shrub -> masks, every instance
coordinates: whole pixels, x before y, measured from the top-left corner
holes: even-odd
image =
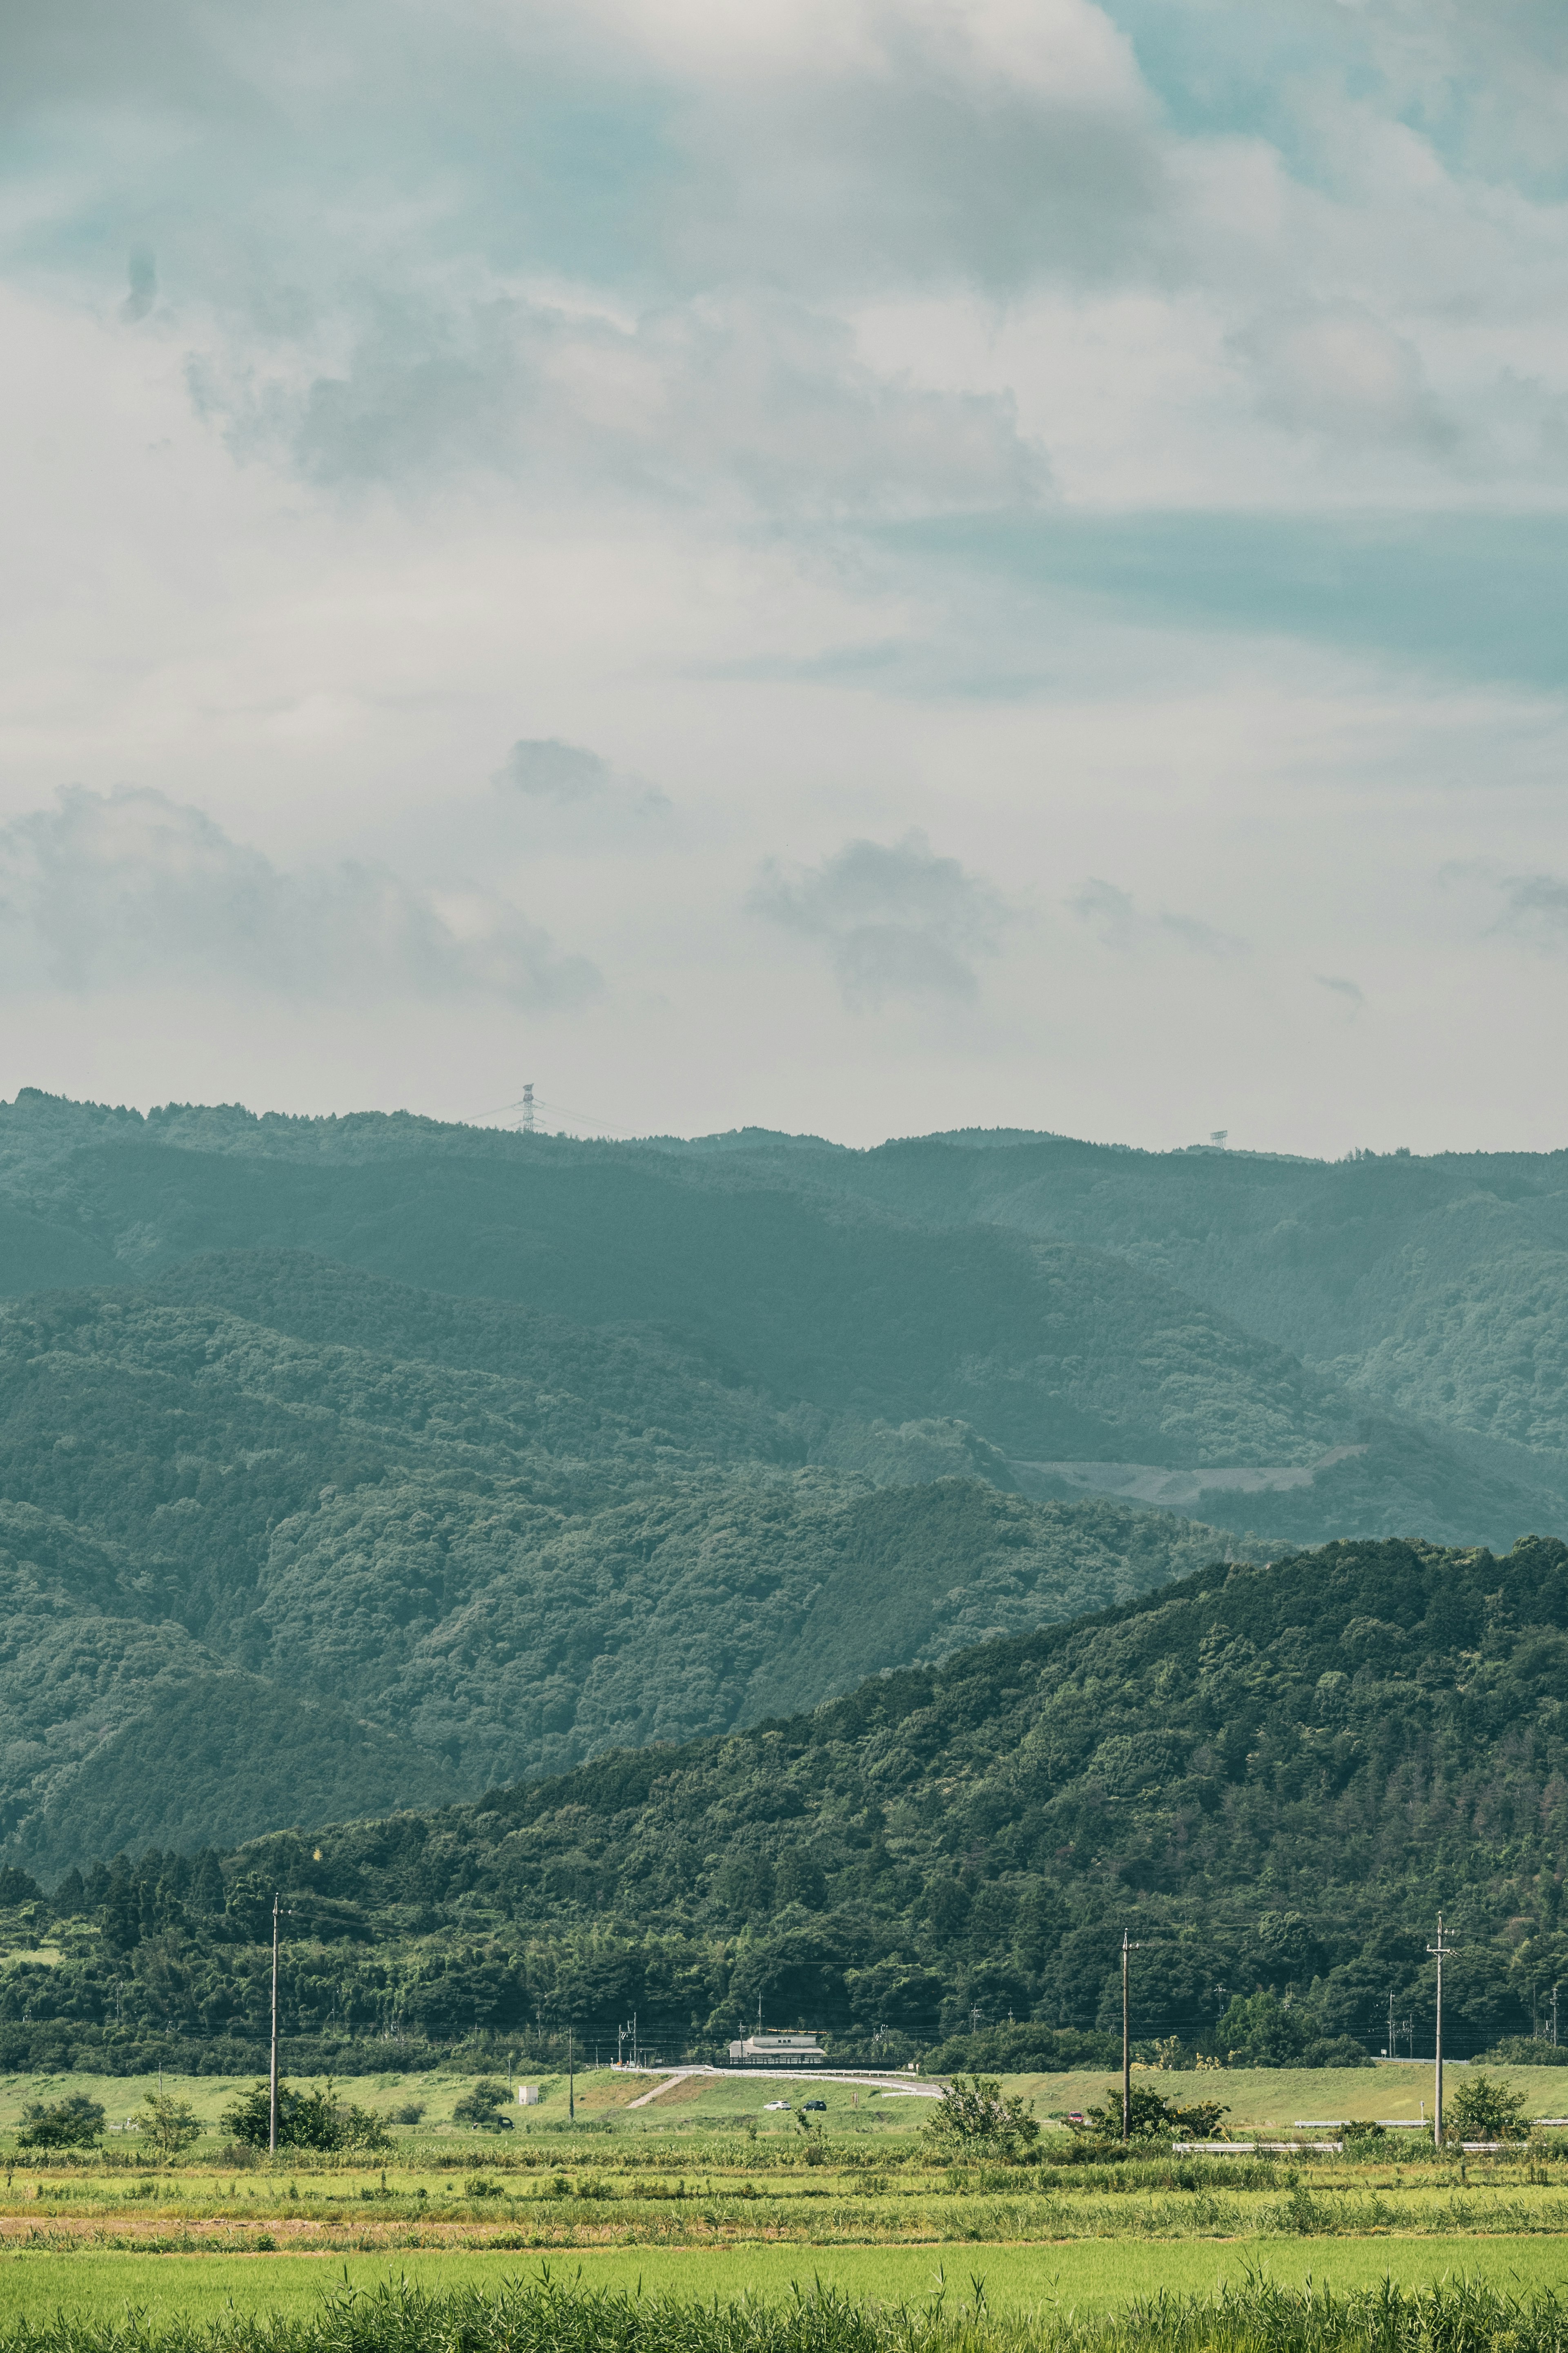
[[[469,2123],[480,2128],[496,2128],[499,2122],[499,2111],[510,2103],[508,2087],[494,2079],[482,2078],[453,2105],[453,2121]]]
[[[1360,2042],[1348,2034],[1331,2038],[1320,2038],[1308,2044],[1299,2063],[1308,2068],[1370,2068],[1375,2063]]]
[[[146,2115],[139,2128],[164,2158],[177,2158],[201,2137],[203,2126],[188,2103],[159,2091],[147,2094],[144,2103]]]
[[[1517,2035],[1502,2038],[1481,2056],[1494,2064],[1524,2064],[1542,2067],[1568,2067],[1568,2041],[1559,2045],[1541,2038]]]
[[[374,2151],[391,2146],[384,2122],[372,2111],[335,2098],[331,2082],[321,2090],[300,2091],[282,2080],[279,2086],[279,2146],[330,2152],[351,2147]],[[258,2149],[269,2146],[270,2094],[268,2083],[259,2082],[224,2110],[222,2124],[237,2139]]]
[[[58,2148],[93,2146],[102,2137],[106,2113],[102,2105],[78,2093],[48,2105],[32,2103],[24,2107],[19,2146],[25,2148]]]
[[[1529,2127],[1522,2115],[1527,2095],[1478,2072],[1468,2074],[1451,2102],[1448,2121],[1456,2138],[1506,2141],[1526,2138]]]
[[[1039,2136],[1040,2126],[1028,2113],[1021,2097],[1002,2095],[999,2080],[975,2074],[966,2084],[961,2077],[947,2088],[924,2130],[930,2140],[954,2155],[988,2156],[1005,2160],[1020,2158]]]
[[[1127,2137],[1142,2141],[1165,2140],[1181,2137],[1201,2139],[1210,2138],[1229,2107],[1211,2101],[1182,2106],[1167,2101],[1146,2084],[1134,2084],[1130,2095]],[[1087,2110],[1082,2124],[1070,2126],[1072,2130],[1093,2139],[1121,2140],[1123,2118],[1121,2091],[1108,2086],[1102,2105]]]

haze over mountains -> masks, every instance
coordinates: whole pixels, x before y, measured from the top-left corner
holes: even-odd
[[[218,1106],[135,1115],[24,1092],[0,1117],[0,1576],[7,1599],[0,1672],[0,1814],[13,1855],[50,1870],[149,1840],[189,1849],[279,1825],[455,1799],[621,1745],[689,1739],[820,1702],[866,1675],[1122,1600],[1231,1551],[1400,1534],[1500,1549],[1568,1522],[1568,1160],[1559,1154],[1310,1163],[1210,1153],[1154,1155],[1015,1134],[933,1137],[862,1153],[766,1134],[612,1145],[442,1126],[405,1116],[295,1121]]]

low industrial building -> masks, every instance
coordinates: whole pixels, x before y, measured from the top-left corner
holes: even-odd
[[[805,2065],[824,2063],[826,2056],[816,2032],[753,2033],[729,2044],[729,2055],[732,2063],[765,2065]]]

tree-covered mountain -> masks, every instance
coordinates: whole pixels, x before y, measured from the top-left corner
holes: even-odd
[[[1133,1593],[1224,1548],[1213,1529],[1113,1504],[1035,1503],[973,1475],[990,1452],[960,1426],[879,1427],[769,1404],[658,1335],[585,1330],[516,1304],[438,1299],[296,1255],[273,1253],[182,1267],[164,1287],[41,1294],[0,1310],[1,1816],[13,1854],[47,1867],[148,1841],[194,1848],[302,1816],[458,1797],[626,1741],[688,1738],[814,1700],[871,1672]]]
[[[1117,1254],[1388,1408],[1551,1456],[1568,1452],[1568,1153],[1358,1154],[1337,1163],[1216,1150],[1152,1153],[1043,1134],[969,1133],[900,1141],[866,1154],[750,1131],[722,1141],[726,1165],[886,1209],[931,1226],[984,1225]],[[669,1148],[711,1155],[713,1145]]]
[[[701,1741],[607,1754],[570,1774],[491,1792],[481,1802],[274,1834],[220,1859],[155,1854],[67,1879],[55,1894],[65,1958],[0,1973],[0,2060],[34,2049],[123,2052],[158,2033],[216,2039],[210,2064],[239,2064],[264,2021],[271,1891],[282,1888],[293,1924],[284,1968],[287,2030],[342,2067],[375,2037],[613,2035],[633,2010],[665,2051],[705,2051],[754,2016],[829,2031],[840,2053],[900,2055],[945,2041],[948,2057],[1034,2063],[1081,2053],[1120,2019],[1119,1943],[1133,1933],[1137,2035],[1261,2060],[1335,2060],[1385,2046],[1389,2005],[1429,2049],[1434,1981],[1426,1949],[1439,1907],[1458,1947],[1445,1980],[1447,2035],[1458,2055],[1531,2028],[1568,1962],[1562,1879],[1568,1851],[1568,1546],[1531,1540],[1502,1557],[1401,1542],[1339,1545],[1263,1567],[1216,1565],[1114,1609],[868,1681],[810,1712]]]
[[[861,1676],[1130,1597],[1204,1561],[1353,1534],[1506,1546],[1568,1522],[1568,1461],[1552,1447],[1549,1270],[1510,1360],[1499,1328],[1479,1350],[1487,1373],[1418,1381],[1425,1343],[1397,1301],[1422,1298],[1442,1231],[1467,1236],[1468,1282],[1484,1290],[1489,1217],[1505,1293],[1521,1303],[1556,1215],[1557,1161],[1310,1164],[1114,1151],[1041,1137],[936,1138],[862,1154],[765,1136],[606,1146],[374,1115],[321,1122],[184,1106],[145,1116],[25,1093],[0,1116],[0,1833],[42,1869],[125,1845],[199,1846],[279,1821],[467,1796],[627,1743],[696,1738],[846,1691]]]

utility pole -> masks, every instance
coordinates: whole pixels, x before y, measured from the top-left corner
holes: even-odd
[[[569,2024],[568,2035],[569,2048],[569,2121],[574,2121],[574,2031]]]
[[[1552,1989],[1552,2040],[1553,2048],[1557,2048],[1558,2033],[1558,1985],[1554,1984]]]
[[[1391,2060],[1396,2057],[1394,2000],[1394,1989],[1389,1989],[1388,2005],[1388,2033],[1387,2054]]]
[[[1131,1942],[1128,1931],[1124,1928],[1121,1954],[1122,2002],[1122,2138],[1125,2143],[1131,2139],[1131,2051],[1130,2030],[1130,1955],[1131,1950],[1139,1948]]]
[[[269,2154],[276,2154],[278,2143],[279,2112],[279,1894],[275,1891],[272,1922],[272,1953],[269,2096]]]
[[[1443,1968],[1444,1958],[1454,1948],[1445,1944],[1442,1914],[1438,1915],[1436,1946],[1426,1948],[1436,1960],[1436,2010],[1434,2139],[1435,2149],[1441,2147],[1443,2122],[1443,2065],[1442,2035]]]

